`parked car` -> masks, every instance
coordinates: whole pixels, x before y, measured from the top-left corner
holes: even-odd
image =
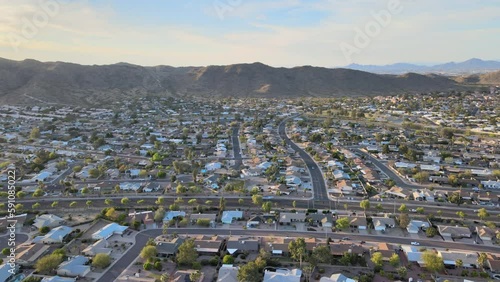
[[[419,246],[420,244],[421,243],[414,241],[410,243],[412,244],[410,245]]]

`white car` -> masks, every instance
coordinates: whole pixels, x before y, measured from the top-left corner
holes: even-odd
[[[410,243],[412,244],[410,245],[419,246],[420,244],[421,243],[414,241]]]

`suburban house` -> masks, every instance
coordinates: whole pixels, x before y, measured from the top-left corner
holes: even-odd
[[[32,242],[35,243],[51,244],[62,243],[63,241],[73,230],[71,227],[64,226],[60,226],[51,230],[46,234],[42,236],[38,236],[34,238]]]
[[[72,258],[71,260],[63,262],[60,264],[57,270],[57,274],[62,276],[75,277],[79,277],[81,278],[86,276],[91,270],[90,265],[87,265],[89,261],[87,257],[78,255]]]
[[[429,222],[430,221],[412,220],[411,220],[408,225],[406,229],[407,229],[408,233],[413,234],[417,234],[420,230],[424,231],[431,226]]]
[[[481,181],[481,183],[485,189],[500,189],[500,181],[498,180],[496,181]]]
[[[388,228],[394,228],[396,225],[395,221],[393,218],[385,217],[372,217],[372,220],[374,228],[377,231],[384,231]]]
[[[173,256],[177,253],[180,246],[185,240],[186,239],[180,237],[176,237],[169,241],[158,241],[156,242],[156,246],[157,252],[160,257],[169,257]]]
[[[366,230],[367,228],[367,222],[365,217],[357,216],[352,216],[348,218],[350,223],[349,223],[351,228],[355,228],[359,230]]]
[[[389,261],[390,257],[395,253],[394,250],[394,248],[391,248],[388,243],[383,242],[385,243],[378,243],[377,250],[377,252],[379,252],[382,254],[384,262],[385,261]]]
[[[124,231],[128,229],[128,226],[122,226],[118,224],[113,222],[101,228],[97,231],[92,234],[92,239],[96,240],[103,239],[107,239],[112,236],[116,234],[121,235]]]
[[[105,239],[101,239],[97,241],[94,244],[90,245],[82,251],[83,254],[87,256],[91,256],[92,257],[100,253],[107,254],[107,255],[111,254],[112,248],[109,248],[109,244]]]
[[[184,218],[186,215],[187,214],[183,211],[170,211],[166,212],[164,217],[163,220],[164,223],[168,223],[170,221],[175,218]]]
[[[321,282],[357,282],[357,280],[352,279],[340,273],[336,273],[338,274],[333,274],[329,277],[320,277],[322,278],[318,281]]]
[[[216,214],[208,214],[205,213],[201,214],[191,214],[190,217],[190,221],[192,224],[196,224],[196,223],[199,219],[208,220],[212,226],[215,224],[216,220]]]
[[[471,233],[470,229],[466,227],[454,226],[438,225],[437,228],[440,235],[444,237],[459,238],[469,238],[471,237]]]
[[[14,219],[16,220],[15,225],[16,232],[20,232],[22,227],[23,227],[25,221],[26,221],[27,213],[23,214],[16,215],[12,218],[8,217],[1,217],[0,220],[0,231],[2,231],[6,229],[11,223],[10,220]]]
[[[495,239],[496,237],[496,235],[495,230],[485,226],[479,227],[477,225],[476,230],[476,231],[481,240],[486,241],[491,241]]]
[[[310,214],[306,217],[311,220],[312,223],[318,224],[323,227],[328,228],[334,227],[333,226],[333,219],[331,214]]]
[[[34,221],[33,226],[39,229],[43,227],[47,227],[52,228],[60,226],[65,223],[64,219],[52,214],[44,214],[37,216]]]
[[[477,253],[467,253],[455,251],[439,251],[438,254],[443,260],[445,266],[456,266],[456,262],[457,260],[461,260],[463,264],[462,268],[472,268],[476,267],[477,263],[477,259],[478,257]]]
[[[344,253],[351,253],[360,256],[366,251],[361,245],[354,244],[347,242],[345,243],[341,242],[339,243],[330,243],[329,248],[330,246],[330,253],[334,256],[335,256],[339,257],[344,255]]]
[[[224,264],[220,267],[218,274],[218,277],[217,282],[239,282],[237,276],[239,268],[232,265]]]
[[[224,211],[221,219],[222,223],[227,224],[232,224],[234,220],[238,220],[243,219],[243,212],[241,211]]]
[[[301,281],[302,271],[299,269],[295,269],[291,270],[287,269],[276,269],[275,273],[268,270],[264,270],[264,277],[263,282],[299,282]]]
[[[296,213],[282,212],[281,214],[280,212],[280,216],[279,220],[280,224],[288,224],[295,222],[304,222],[306,217],[306,214],[304,213]]]
[[[423,190],[414,191],[413,194],[413,196],[414,200],[419,201],[423,201],[434,202],[434,193],[427,189],[423,189]]]
[[[194,242],[195,248],[199,255],[219,255],[221,251],[225,241],[223,237],[217,236],[200,235],[200,236],[195,237]]]
[[[487,260],[487,264],[489,268],[492,273],[500,274],[500,256],[499,256],[488,254]]]
[[[9,279],[12,279],[15,274],[13,273],[11,273],[11,268],[9,264],[5,263],[4,263],[0,265],[0,281],[9,281]],[[17,269],[16,267],[16,271],[17,273]]]
[[[246,252],[258,252],[259,250],[260,242],[259,244],[259,239],[251,237],[230,237],[226,242],[226,248],[228,253],[232,255],[236,253],[236,254]]]
[[[129,212],[127,220],[131,226],[134,222],[139,222],[144,225],[145,229],[148,229],[157,228],[157,224],[154,221],[154,213],[151,211],[134,212]]]

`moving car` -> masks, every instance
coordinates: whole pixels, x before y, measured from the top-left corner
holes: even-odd
[[[412,244],[410,245],[419,246],[420,244],[421,243],[414,241],[410,243]]]

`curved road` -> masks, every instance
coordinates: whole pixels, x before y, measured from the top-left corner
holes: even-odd
[[[251,236],[279,236],[298,237],[313,238],[321,239],[327,236],[337,241],[347,236],[355,243],[360,241],[373,242],[388,242],[390,238],[390,243],[395,244],[409,244],[416,239],[405,237],[394,237],[374,235],[365,235],[340,233],[305,232],[289,231],[283,234],[283,231],[267,230],[216,229],[218,230],[206,228],[169,228],[168,232],[175,232],[179,234],[191,234],[214,235],[215,232],[218,235],[232,235],[236,236],[240,235]],[[153,238],[162,234],[162,229],[152,229],[142,231],[136,235],[136,243],[99,278],[96,282],[106,282],[113,281],[134,261],[149,238]],[[490,246],[430,240],[426,240],[418,239],[422,247],[440,248],[444,248],[473,251],[476,252],[490,252],[494,249],[500,251],[500,246]]]
[[[328,197],[327,189],[325,183],[321,170],[316,163],[307,152],[306,152],[289,139],[286,133],[286,121],[289,119],[285,119],[279,124],[278,131],[281,138],[293,149],[298,152],[300,156],[304,161],[310,173],[313,189],[313,196],[315,202],[326,202],[330,201]]]

